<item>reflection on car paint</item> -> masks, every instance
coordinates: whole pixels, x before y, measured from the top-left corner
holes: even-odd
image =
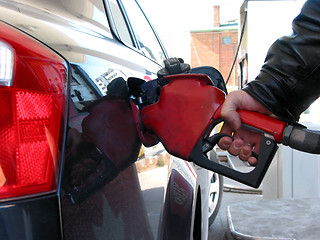
[[[127,77],[121,70],[111,69],[109,68],[106,73],[102,74],[101,76],[96,79],[95,78],[95,83],[97,87],[98,87],[102,94],[102,95],[106,95],[107,93],[107,85],[113,80],[120,77],[124,79],[128,78]]]
[[[181,206],[185,204],[188,197],[188,193],[185,189],[181,187],[175,182],[173,184],[173,188],[172,193],[173,191],[173,196],[174,202]]]
[[[147,215],[154,238],[157,239],[161,218],[163,207],[165,192],[168,181],[169,166],[171,163],[171,159],[169,154],[165,150],[162,144],[158,144],[152,147],[144,148],[144,155],[136,161],[135,165],[138,173],[138,177],[146,210]]]
[[[104,73],[93,81],[79,65],[71,64],[70,63],[72,71],[71,90],[71,98],[73,103],[80,112],[83,108],[101,96],[105,96],[108,92],[108,86],[110,82],[118,78],[127,79],[126,75],[120,70],[112,69],[110,68]]]
[[[174,168],[175,162],[179,162],[183,160],[177,160],[173,161],[171,173],[169,178],[168,187],[166,191],[165,200],[159,233],[160,233],[159,239],[190,239],[190,233],[192,218],[192,207],[194,200],[195,193],[193,184],[195,183],[195,178],[192,185],[190,181],[186,181],[186,175],[182,173],[181,169],[184,162],[178,163],[178,169]]]
[[[108,85],[108,94],[82,109],[82,110],[90,113],[82,120],[82,128],[80,132],[75,129],[69,129],[67,146],[69,146],[69,153],[65,160],[64,189],[70,196],[74,203],[79,203],[87,199],[92,194],[100,188],[111,181],[123,170],[137,160],[141,146],[141,142],[137,132],[136,127],[128,97],[128,91],[126,85],[125,80],[121,78],[117,78]]]
[[[89,77],[85,73],[79,66],[74,64],[70,64],[71,68],[72,78],[71,77],[70,89],[72,102],[78,111],[80,111],[87,105],[98,98],[98,94],[97,90],[93,88],[91,84],[89,84]]]
[[[137,174],[134,164],[123,171],[111,182],[101,187],[99,194],[92,194],[89,199],[78,204],[73,204],[68,197],[63,197],[62,202],[65,213],[63,216],[64,225],[69,226],[68,231],[65,231],[65,239],[101,239],[102,236],[108,239],[141,239],[152,240],[153,236],[151,230],[150,225],[146,216],[146,211],[139,183],[136,174]]]
[[[197,178],[196,174],[192,169],[192,174],[189,174],[191,169],[189,166],[190,163],[175,157],[171,157],[175,160],[172,163],[172,168],[176,170],[185,180],[186,181],[194,188],[196,187],[196,178]]]

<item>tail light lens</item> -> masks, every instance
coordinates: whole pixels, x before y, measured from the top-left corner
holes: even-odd
[[[53,191],[57,188],[63,136],[66,111],[66,101],[65,97],[67,72],[65,61],[50,49],[27,35],[5,24],[0,22],[0,148],[0,200]]]

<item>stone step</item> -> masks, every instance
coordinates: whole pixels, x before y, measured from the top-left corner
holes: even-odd
[[[252,201],[230,204],[227,209],[228,225],[228,240],[236,239],[241,240],[297,240],[301,239],[306,240],[313,240],[320,239],[320,198],[313,199],[286,199],[264,200]]]

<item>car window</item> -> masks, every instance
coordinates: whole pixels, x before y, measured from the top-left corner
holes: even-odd
[[[137,4],[134,0],[127,0],[122,2],[126,12],[130,20],[130,23],[136,36],[139,46],[143,53],[148,57],[156,61],[161,64],[162,64],[165,58],[165,55],[157,38],[152,28],[141,10]]]
[[[114,26],[115,24],[115,29],[113,30],[117,31],[118,36],[122,41],[128,45],[133,47],[134,46],[129,30],[122,12],[117,2],[117,0],[109,0],[109,4],[111,12],[112,15],[111,15],[113,22]]]

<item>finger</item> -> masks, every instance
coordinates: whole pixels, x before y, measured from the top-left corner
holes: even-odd
[[[223,139],[222,137],[218,143],[218,146],[223,150],[227,150],[229,149],[231,145],[233,140],[229,137],[223,137]]]
[[[241,93],[239,96],[240,91],[235,91],[230,93],[229,93],[221,109],[221,115],[223,119],[231,125],[234,130],[237,130],[239,127],[240,129],[241,123],[240,116],[236,110],[239,108],[238,104],[241,103]]]
[[[251,157],[249,157],[247,161],[248,161],[248,163],[252,166],[256,166],[258,162],[257,156],[258,156],[260,149],[260,140],[255,146],[253,150],[255,154],[255,156],[251,155]]]
[[[228,150],[228,151],[231,155],[238,156],[241,150],[244,145],[244,143],[242,139],[238,138],[239,139],[235,139],[230,146]]]
[[[249,157],[247,161],[248,161],[248,163],[252,166],[256,166],[258,161],[255,157],[251,156],[252,157]]]
[[[245,161],[246,161],[251,157],[252,153],[252,149],[253,149],[251,145],[249,143],[248,145],[244,145],[240,151],[239,156],[238,156],[240,160]]]
[[[250,145],[255,148],[255,152],[258,153],[259,153],[261,138],[262,137],[261,133],[258,133],[254,131],[249,130],[245,128],[241,128],[235,132],[233,137],[236,139],[236,138],[240,138],[244,141],[244,145]]]
[[[218,145],[222,150],[228,150],[232,143],[232,139],[229,137],[224,137],[220,139]],[[230,136],[232,136],[233,132],[231,127],[230,124],[224,123],[222,127],[221,128],[220,133],[224,133]]]

